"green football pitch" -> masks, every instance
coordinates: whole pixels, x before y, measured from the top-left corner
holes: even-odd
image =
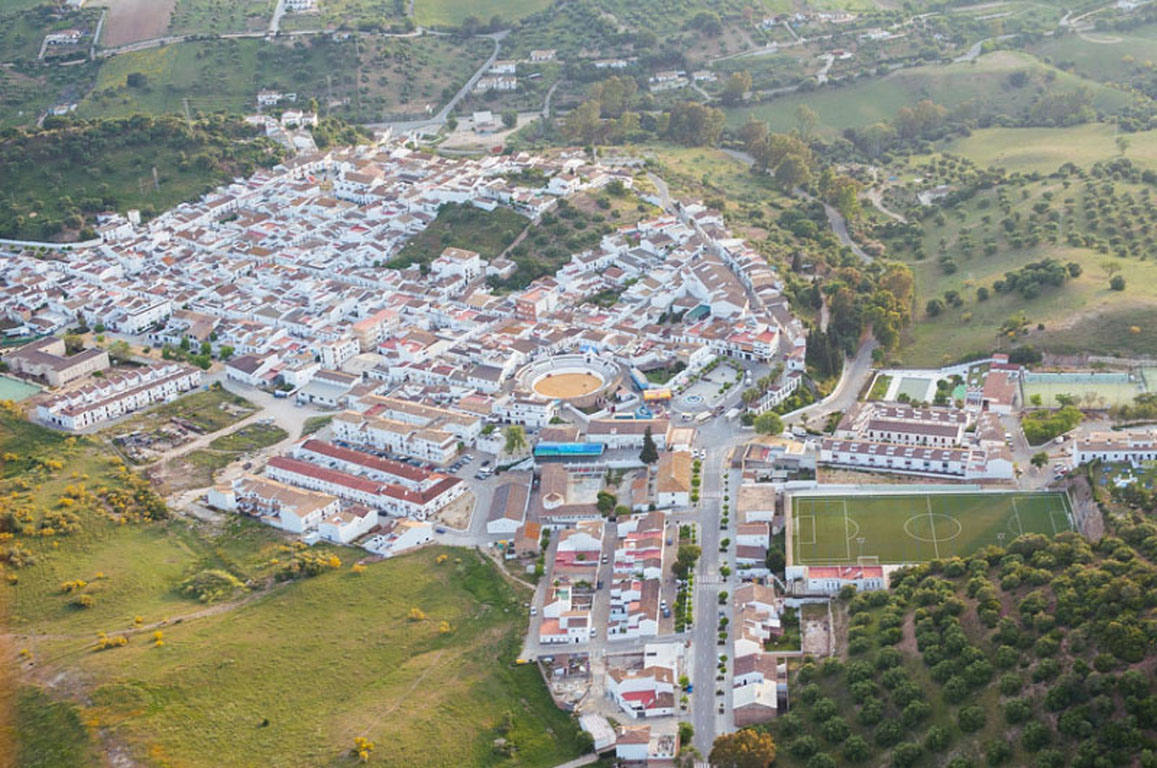
[[[913,563],[957,556],[966,556],[988,545],[1005,545],[1023,533],[1054,534],[1071,529],[1069,499],[1062,493],[971,492],[959,493],[923,493],[880,495],[801,495],[792,497],[791,565],[858,563],[863,559],[885,564]]]

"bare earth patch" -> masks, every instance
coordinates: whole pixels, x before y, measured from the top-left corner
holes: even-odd
[[[103,5],[107,6],[108,12],[102,32],[102,38],[99,42],[102,46],[111,47],[162,37],[168,29],[172,13],[176,5],[176,0],[104,0]]]
[[[473,493],[468,491],[438,512],[435,516],[436,521],[450,528],[458,530],[464,530],[470,526],[471,515],[475,502],[475,497]]]

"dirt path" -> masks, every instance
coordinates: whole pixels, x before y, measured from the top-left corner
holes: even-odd
[[[867,190],[864,195],[867,200],[873,204],[880,212],[898,222],[906,224],[907,221],[905,217],[887,208],[883,202],[883,190],[877,187],[874,187]]]
[[[176,625],[231,612],[274,592],[293,582],[293,580],[281,582],[272,582],[236,600],[201,607],[190,612],[145,624],[135,625],[126,629],[109,631],[109,635],[124,635],[130,637],[159,630]],[[89,650],[93,636],[91,632],[80,634],[69,634],[51,633],[39,634],[17,633],[0,633],[0,638],[13,641],[23,641],[83,640],[90,644],[80,650]],[[76,651],[70,651],[44,663],[50,663],[68,655],[73,655]]]

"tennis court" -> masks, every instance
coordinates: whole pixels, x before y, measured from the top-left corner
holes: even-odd
[[[904,376],[900,381],[897,392],[897,398],[901,395],[907,395],[908,399],[915,402],[931,402],[935,393],[935,379],[929,378]]]
[[[1030,407],[1034,405],[1033,397],[1039,394],[1041,407],[1054,408],[1059,406],[1057,394],[1073,397],[1077,406],[1088,408],[1106,408],[1116,405],[1132,404],[1135,397],[1146,392],[1142,378],[1123,372],[1054,373],[1039,373],[1025,372],[1023,381],[1024,401]]]
[[[978,492],[948,492],[931,490],[896,494],[857,493],[844,495],[802,494],[793,495],[789,563],[801,565],[855,563],[867,557],[883,564],[913,563],[971,554],[989,545],[1004,546],[1023,533],[1054,534],[1071,529],[1071,507],[1065,493]]]

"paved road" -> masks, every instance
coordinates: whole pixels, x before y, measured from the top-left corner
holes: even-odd
[[[278,33],[280,28],[280,24],[285,12],[285,0],[277,0],[277,2],[269,23],[267,34],[270,37],[275,37]]]
[[[561,83],[561,80],[558,80],[552,84],[545,96],[541,115],[544,120],[549,120],[551,115],[550,111],[551,107],[551,101],[554,93]]]
[[[878,345],[874,339],[869,337],[861,345],[853,357],[845,361],[840,379],[829,395],[822,400],[791,412],[782,418],[787,425],[803,421],[822,426],[822,422],[831,412],[846,411],[856,402],[860,390],[864,387],[874,371],[872,353]]]
[[[734,448],[749,439],[749,434],[732,432],[721,440],[718,434],[726,426],[718,419],[701,439],[708,453],[703,463],[701,506],[698,516],[702,554],[697,570],[694,598],[694,621],[692,632],[691,680],[694,686],[692,697],[692,723],[695,732],[694,745],[702,754],[707,755],[717,735],[734,730],[731,706],[733,639],[731,631],[724,646],[717,645],[718,620],[721,612],[730,622],[734,619],[731,599],[721,606],[719,602],[720,591],[732,593],[739,580],[733,558],[736,522],[732,519],[726,529],[720,529],[722,498],[736,488],[741,480],[741,472],[730,468],[729,461]],[[724,680],[716,681],[719,655],[728,655]],[[725,554],[719,550],[723,538],[732,539]],[[731,568],[731,574],[725,578],[720,570],[725,564]],[[717,690],[723,690],[723,696],[716,695]],[[722,703],[724,712],[718,712]]]
[[[999,41],[1015,37],[1015,35],[1007,34],[981,40],[975,43],[962,55],[952,60],[957,63],[964,62],[974,61],[980,54],[985,43],[991,41]]]
[[[509,29],[501,32],[481,37],[487,37],[493,41],[494,47],[491,55],[478,69],[454,96],[434,117],[424,120],[376,123],[366,125],[369,129],[380,130],[392,129],[395,133],[422,132],[426,133],[437,131],[447,120],[450,114],[460,101],[468,95],[478,81],[491,67],[498,57],[501,50],[501,41],[508,35]]]
[[[667,183],[660,177],[654,173],[648,172],[647,177],[650,182],[655,185],[661,200],[661,206],[665,212],[672,212],[674,207]]]
[[[848,247],[860,258],[866,262],[872,262],[872,257],[865,253],[855,241],[850,237],[844,217],[836,209],[825,202],[822,202],[830,227],[842,244]],[[740,150],[724,149],[725,154],[750,166],[754,165],[754,158],[748,153]],[[793,193],[798,197],[811,201],[815,199],[809,194],[801,189],[796,188]]]

